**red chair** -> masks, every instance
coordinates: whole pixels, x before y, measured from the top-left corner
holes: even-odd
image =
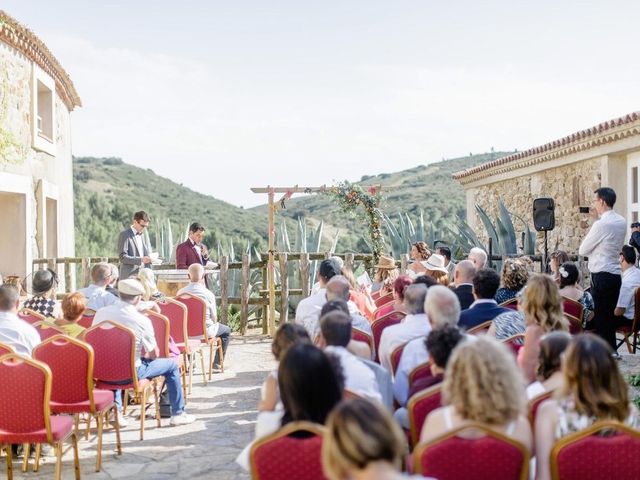
[[[425,421],[429,413],[441,406],[441,390],[442,386],[438,384],[417,393],[410,398],[407,404],[411,436],[411,445],[418,445],[420,435]]]
[[[15,349],[10,345],[0,342],[0,356],[11,353],[16,353]]]
[[[574,480],[592,478],[609,478],[617,480],[634,480],[638,478],[640,470],[640,431],[628,427],[617,422],[609,421],[602,421],[594,424],[590,427],[562,438],[556,442],[551,452],[550,465],[552,480]]]
[[[324,432],[324,427],[310,422],[294,422],[286,425],[273,434],[255,442],[250,451],[250,466],[253,480],[293,479],[320,480],[325,480],[321,460],[321,451]]]
[[[400,323],[405,316],[405,313],[395,311],[383,317],[378,319],[374,321],[371,325],[373,335],[374,339],[374,343],[376,358],[378,358],[378,352],[382,331],[389,326],[394,325]]]
[[[39,313],[27,308],[22,308],[24,309],[19,310],[17,314],[19,318],[31,324],[33,324],[39,321],[43,321],[47,318],[45,316]]]
[[[579,302],[569,298],[565,297],[562,298],[563,304],[563,312],[573,316],[580,320],[581,326],[584,319],[584,306]]]
[[[569,333],[573,335],[577,335],[583,331],[582,322],[579,318],[565,312],[563,315],[566,319],[569,325]]]
[[[93,323],[93,321],[96,311],[88,308],[84,311],[82,316],[78,322],[79,325],[86,329],[91,327]]]
[[[529,400],[527,405],[528,419],[530,423],[533,432],[535,428],[535,422],[538,410],[541,404],[545,401],[551,398],[554,392],[551,390],[542,393],[536,396]]]
[[[42,341],[56,335],[67,335],[63,330],[51,323],[46,321],[39,321],[32,324],[33,326],[38,332]]]
[[[376,307],[380,308],[382,306],[390,302],[393,302],[393,292],[390,292],[385,294],[381,295],[374,299],[374,304],[375,302]]]
[[[141,408],[140,417],[140,440],[143,440],[145,415],[148,394],[153,391],[155,399],[155,407],[157,427],[161,427],[160,412],[158,401],[157,379],[138,379],[136,365],[136,342],[134,332],[130,329],[114,322],[104,321],[86,330],[82,335],[82,339],[91,345],[95,353],[94,368],[94,376],[97,388],[107,390],[123,390],[124,396],[124,409],[126,410],[128,397],[126,391],[131,390],[139,402]]]
[[[373,337],[366,332],[357,328],[352,327],[352,333],[351,338],[354,340],[366,343],[369,347],[373,353],[374,347],[374,342]]]
[[[409,374],[409,398],[422,390],[441,382],[443,378],[438,378],[433,375],[431,369],[431,362],[426,362],[415,367]]]
[[[91,417],[96,419],[98,441],[96,463],[96,472],[101,471],[103,429],[104,424],[108,424],[110,412],[112,413],[116,432],[116,443],[118,456],[122,454],[119,426],[117,421],[117,410],[114,400],[113,391],[93,389],[94,352],[89,344],[70,337],[61,335],[48,338],[33,349],[32,357],[48,365],[52,373],[52,385],[50,407],[53,414],[70,414],[75,416],[77,425],[80,413],[84,413],[89,415],[87,422],[87,438],[90,430]]]
[[[470,424],[455,429],[429,442],[419,444],[413,451],[414,471],[425,476],[446,480],[470,478],[477,480],[513,479],[528,480],[530,454],[524,445],[512,439],[481,424]],[[471,438],[459,435],[463,433],[480,432],[483,436]]]
[[[395,311],[395,303],[393,302],[389,302],[376,309],[373,314],[373,319],[378,319],[383,317]]]
[[[616,351],[624,342],[626,345],[629,353],[635,354],[636,352],[638,342],[638,338],[640,334],[640,288],[637,288],[634,295],[635,299],[635,305],[638,306],[634,311],[634,318],[630,325],[624,325],[616,328],[616,334],[622,334],[622,339],[616,344]],[[629,341],[631,337],[631,342]]]
[[[390,360],[392,373],[395,377],[395,374],[397,369],[404,349],[407,344],[405,343],[393,349],[390,356]]]
[[[187,387],[186,370],[183,356],[172,356],[169,348],[170,328],[170,324],[168,318],[161,314],[149,310],[144,313],[151,321],[154,331],[156,341],[159,351],[159,357],[164,358],[170,358],[174,360],[178,366],[180,372],[185,403],[187,403]]]
[[[524,334],[515,334],[501,341],[501,342],[509,347],[517,358],[519,351],[524,345]]]
[[[512,298],[498,305],[501,307],[510,309],[516,311],[518,310],[518,299],[516,298]]]
[[[56,455],[55,480],[61,479],[62,443],[71,437],[74,454],[75,479],[80,480],[80,467],[78,457],[77,438],[72,417],[63,416],[51,416],[49,404],[51,394],[52,378],[51,371],[46,364],[19,354],[7,354],[0,357],[0,426],[0,444],[6,449],[7,477],[11,480],[13,470],[11,444],[26,444],[23,471],[28,470],[29,445],[33,443],[37,444],[36,455],[40,454],[40,444],[45,443],[52,445]],[[38,469],[36,464],[34,471]]]
[[[188,390],[191,394],[193,371],[196,353],[200,356],[203,381],[206,386],[207,380],[205,369],[204,357],[199,339],[189,339],[187,332],[187,307],[182,303],[166,297],[162,300],[157,302],[162,314],[168,318],[170,325],[170,334],[183,356],[184,361],[187,366],[188,382],[189,386]]]
[[[218,337],[209,338],[206,326],[206,315],[207,305],[205,301],[199,297],[187,294],[183,294],[174,298],[184,304],[187,308],[187,331],[188,337],[202,337],[201,344],[209,346],[209,366],[208,377],[210,381],[212,377],[214,355],[214,344],[218,354],[222,372],[224,372],[224,355],[222,345],[222,340]]]
[[[492,320],[490,320],[482,323],[471,328],[467,331],[468,334],[473,335],[482,335],[487,333],[492,324]]]

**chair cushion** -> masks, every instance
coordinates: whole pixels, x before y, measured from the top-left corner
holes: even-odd
[[[107,390],[93,390],[95,412],[91,412],[90,407],[89,400],[69,404],[50,401],[50,406],[52,413],[80,413],[84,412],[93,413],[105,410],[109,406],[114,403],[114,396],[113,391]]]
[[[14,444],[27,443],[47,443],[46,429],[43,428],[32,432],[20,433],[13,433],[0,430],[0,443]],[[69,416],[50,416],[52,438],[54,442],[65,438],[72,430],[74,426],[73,418]]]
[[[124,390],[133,389],[134,387],[133,383],[121,384],[123,385],[104,382],[97,380],[96,385],[97,389],[114,391],[115,390]],[[150,385],[153,379],[139,379],[138,384],[139,388],[138,391],[142,391]]]

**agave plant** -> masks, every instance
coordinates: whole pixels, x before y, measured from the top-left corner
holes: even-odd
[[[439,243],[450,243],[445,241],[445,239],[452,238],[450,229],[443,227],[439,232],[436,228],[433,222],[425,222],[422,208],[414,224],[408,212],[398,214],[396,223],[388,216],[384,214],[384,224],[391,251],[393,257],[398,258],[402,255],[410,253],[411,244],[418,241],[423,241],[433,248]]]
[[[485,210],[480,205],[476,204],[475,208],[486,230],[488,235],[492,240],[493,252],[499,255],[519,254],[516,234],[512,219],[512,213],[508,211],[501,198],[498,201],[498,215],[495,219],[495,225]],[[527,222],[520,217],[513,215],[513,216],[522,222],[524,226],[524,241],[521,247],[523,254],[530,255],[535,253],[535,235],[529,226]]]

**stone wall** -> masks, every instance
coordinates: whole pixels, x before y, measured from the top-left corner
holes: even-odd
[[[490,184],[468,190],[470,206],[477,203],[493,218],[498,215],[498,199],[502,199],[508,210],[526,220],[533,231],[532,207],[534,198],[549,197],[555,199],[555,229],[548,234],[550,252],[557,248],[576,254],[581,241],[589,227],[588,215],[578,213],[578,207],[591,205],[594,190],[601,186],[602,159],[596,158],[542,171],[536,173]],[[487,234],[479,217],[475,210],[470,210],[467,215],[470,224],[483,241],[487,242]],[[520,244],[520,234],[523,230],[523,223],[514,218],[514,224]],[[538,252],[543,252],[544,234],[537,232]]]

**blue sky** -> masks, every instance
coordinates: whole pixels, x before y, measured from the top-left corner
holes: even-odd
[[[510,2],[374,1],[139,1],[3,0],[1,7],[41,37],[71,75],[85,106],[72,114],[74,155],[115,156],[237,205],[252,206],[265,200],[249,192],[251,186],[315,185],[408,168],[433,161],[490,150],[525,149],[640,108],[639,2]]]

